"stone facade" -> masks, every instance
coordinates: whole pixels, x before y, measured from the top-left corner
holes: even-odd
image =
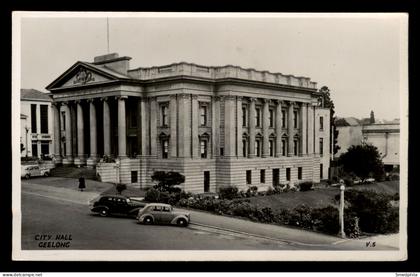
[[[152,185],[150,176],[156,171],[177,171],[185,175],[186,179],[182,189],[196,193],[215,192],[219,186],[231,184],[244,189],[252,185],[259,186],[262,190],[276,183],[297,182],[309,180],[317,182],[322,178],[328,178],[330,156],[328,152],[329,132],[329,110],[318,105],[320,95],[316,89],[316,84],[308,78],[230,66],[209,67],[186,63],[180,63],[157,67],[129,69],[129,57],[119,57],[116,53],[95,58],[95,63],[77,62],[47,87],[51,92],[54,100],[55,132],[64,139],[55,147],[56,160],[65,164],[96,166],[98,173],[107,181],[129,183],[144,187]],[[104,166],[101,159],[105,155],[117,158],[115,163]]]

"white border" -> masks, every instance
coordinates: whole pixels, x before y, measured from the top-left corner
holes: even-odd
[[[12,177],[13,187],[12,191],[13,233],[12,259],[17,260],[50,261],[401,261],[407,259],[407,198],[408,128],[408,14],[398,13],[377,13],[373,14],[365,13],[338,14],[326,13],[319,14],[311,13],[266,13],[262,14],[248,13],[164,13],[88,12],[14,12],[12,16],[12,139]],[[301,250],[285,251],[170,251],[145,250],[143,251],[127,250],[120,251],[116,250],[101,251],[91,250],[46,250],[21,250],[21,213],[20,158],[19,146],[20,128],[20,87],[21,73],[20,69],[21,59],[21,18],[30,18],[64,17],[89,17],[93,18],[104,17],[153,17],[224,18],[324,18],[399,18],[401,28],[400,45],[401,49],[400,56],[400,158],[401,177],[400,190],[400,251],[305,251]]]

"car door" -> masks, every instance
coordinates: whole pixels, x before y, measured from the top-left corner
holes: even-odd
[[[41,176],[41,174],[39,166],[36,166],[32,167],[31,174],[29,175],[34,176]]]
[[[153,215],[155,223],[162,223],[163,218],[162,217],[162,206],[158,205],[157,205],[155,206],[154,206],[151,212],[152,216]]]
[[[172,220],[174,217],[171,207],[167,206],[163,206],[162,209],[161,213],[161,217],[162,223],[167,224],[169,224]]]

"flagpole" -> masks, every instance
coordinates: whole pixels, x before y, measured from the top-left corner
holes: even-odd
[[[109,46],[109,19],[107,16],[107,51],[108,55],[110,53]]]

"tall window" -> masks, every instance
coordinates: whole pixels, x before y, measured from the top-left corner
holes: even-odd
[[[41,133],[46,134],[48,133],[48,105],[40,105],[40,125]]]
[[[224,148],[222,147],[220,147],[220,156],[224,156]]]
[[[248,149],[247,145],[247,141],[248,140],[244,139],[242,141],[242,147],[243,157],[247,157],[247,147]]]
[[[200,125],[202,126],[206,126],[207,124],[207,106],[203,105],[200,105]]]
[[[255,118],[256,122],[256,127],[260,127],[261,125],[261,109],[259,108],[254,109],[256,110]]]
[[[297,156],[298,154],[298,140],[295,139],[294,142],[294,146],[293,144],[294,150],[294,155]]]
[[[247,126],[247,109],[246,107],[242,107],[242,126],[245,127]]]
[[[252,175],[251,170],[246,170],[246,182],[247,184],[251,184],[252,182]]]
[[[324,123],[322,115],[319,119],[320,129],[321,130],[325,129],[324,128],[324,124],[322,123]]]
[[[298,180],[302,180],[302,167],[298,167]]]
[[[274,111],[273,109],[269,109],[269,127],[274,127]]]
[[[161,120],[162,118],[161,126],[168,126],[168,106],[167,104],[163,104],[162,106],[161,104]]]
[[[266,170],[262,169],[260,171],[260,183],[265,183],[265,171]]]
[[[261,141],[259,140],[255,140],[255,155],[258,157],[262,156],[261,155]]]
[[[291,180],[291,173],[290,175],[291,169],[290,168],[286,168],[286,180],[289,181]]]
[[[286,139],[282,139],[282,156],[286,156],[287,148],[287,143]]]
[[[207,158],[207,151],[208,153],[207,146],[207,140],[203,139],[201,140],[200,141],[200,150],[201,158]]]
[[[37,133],[36,115],[36,104],[31,104],[31,125],[32,133]]]
[[[323,179],[323,164],[320,164],[320,179]]]
[[[274,140],[269,140],[269,153],[270,157],[273,157],[274,155],[274,149],[275,151],[274,146]]]
[[[167,139],[163,139],[162,142],[162,158],[167,160],[168,156],[169,140]]]
[[[319,141],[319,152],[322,157],[324,151],[323,150],[323,138],[320,138]]]
[[[286,111],[284,110],[281,111],[282,115],[282,128],[286,128]]]
[[[298,113],[299,112],[295,111],[293,113],[294,118],[293,119],[294,128],[298,128]]]

